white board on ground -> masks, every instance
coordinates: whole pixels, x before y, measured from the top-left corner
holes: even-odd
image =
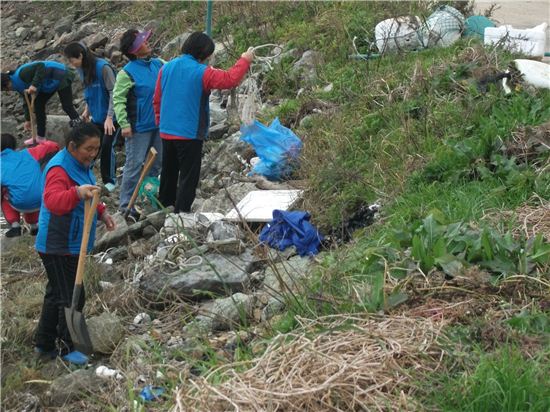
[[[268,222],[272,220],[272,213],[274,209],[283,210],[288,210],[300,196],[302,192],[301,190],[260,190],[250,192],[238,203],[236,208],[233,208],[230,212],[225,215],[224,219],[230,221],[241,221],[237,209],[246,222]]]

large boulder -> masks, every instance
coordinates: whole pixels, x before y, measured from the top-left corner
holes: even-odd
[[[92,317],[87,320],[87,325],[90,336],[90,339],[95,352],[106,354],[112,353],[124,336],[124,329],[119,318],[115,315],[107,312],[105,312],[98,316]]]
[[[212,294],[223,295],[244,291],[252,284],[253,278],[249,275],[257,269],[258,262],[249,249],[242,254],[235,256],[226,256],[221,254],[213,253],[202,256],[194,256],[187,260],[188,267],[183,268],[171,273],[164,273],[156,269],[151,273],[146,274],[141,280],[140,287],[153,301],[157,300],[162,302],[174,295],[186,299],[199,299],[212,296]]]
[[[189,327],[197,327],[202,330],[207,331],[216,331],[233,329],[237,326],[246,324],[248,320],[252,318],[256,300],[254,296],[241,293],[236,293],[229,297],[215,300],[204,305],[200,308],[200,313],[195,319],[195,325]]]

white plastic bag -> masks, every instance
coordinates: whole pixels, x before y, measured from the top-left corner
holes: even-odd
[[[378,50],[382,53],[390,51],[409,50],[414,50],[422,47],[421,41],[417,32],[421,26],[421,19],[417,16],[402,16],[400,17],[387,19],[378,23],[375,28],[375,39]]]

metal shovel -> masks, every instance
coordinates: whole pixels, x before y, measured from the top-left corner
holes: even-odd
[[[66,321],[72,341],[76,350],[88,355],[93,352],[93,347],[83,314],[76,309],[82,293],[83,287],[83,277],[87,252],[88,241],[92,223],[99,200],[99,193],[96,191],[90,201],[85,200],[84,221],[84,225],[76,275],[74,288],[72,296],[72,300],[71,307],[65,307],[65,313]]]
[[[123,216],[125,219],[128,217],[137,197],[140,187],[147,173],[148,173],[154,162],[158,153],[155,148],[151,147],[146,159],[138,182],[135,188],[131,198],[127,207],[123,212]]]

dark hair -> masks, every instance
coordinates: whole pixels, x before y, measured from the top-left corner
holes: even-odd
[[[66,147],[68,147],[70,142],[74,142],[77,148],[90,138],[95,137],[100,138],[100,130],[92,123],[80,123],[80,124],[71,129],[66,136],[65,141]]]
[[[1,139],[1,152],[5,149],[15,149],[17,145],[17,144],[16,140],[14,136],[8,133],[2,133],[0,137]]]
[[[211,56],[215,49],[215,45],[212,39],[206,34],[202,32],[193,32],[186,40],[183,45],[181,50],[182,54],[188,54],[192,56],[196,59],[200,61],[204,60],[210,56]]]
[[[91,50],[82,43],[78,42],[72,42],[66,46],[64,50],[64,54],[66,58],[78,58],[82,55],[82,69],[84,76],[84,85],[87,86],[91,85],[94,81],[96,77],[96,63],[97,59],[95,55],[91,51]]]
[[[9,71],[7,72],[2,72],[1,75],[0,90],[3,91],[7,91],[11,90],[11,77],[10,77],[13,73],[13,71]]]
[[[131,60],[135,60],[136,56],[129,52],[137,35],[140,32],[136,29],[128,29],[122,36],[120,42],[120,51],[127,57]]]

